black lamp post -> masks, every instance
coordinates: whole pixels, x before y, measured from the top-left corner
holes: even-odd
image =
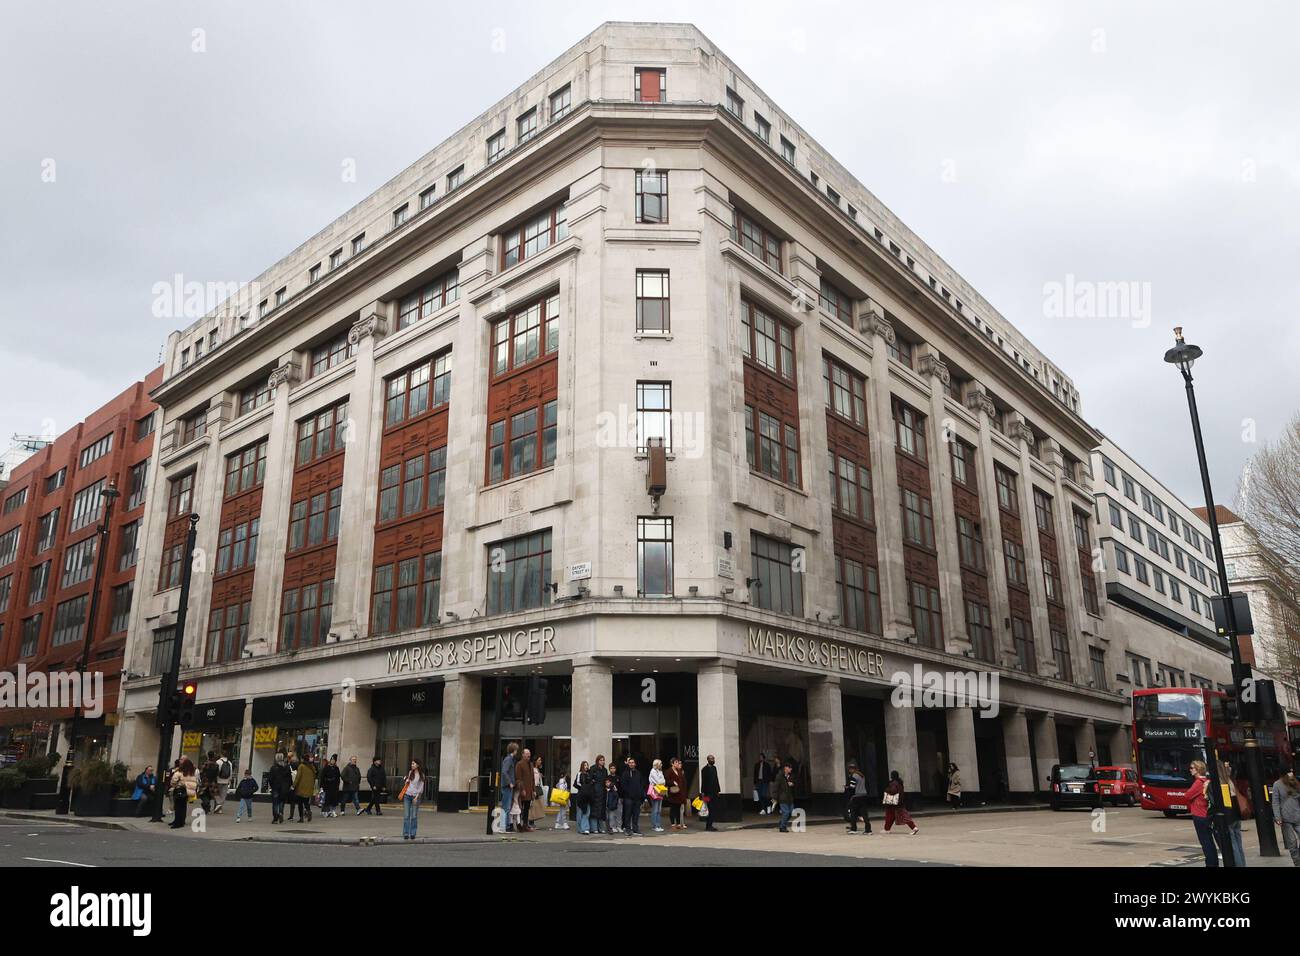
[[[121,494],[117,489],[115,479],[111,479],[100,493],[105,503],[102,523],[97,527],[96,564],[82,645],[77,667],[77,683],[81,685],[87,663],[100,601],[101,585],[109,539],[114,501]],[[69,778],[77,746],[79,724],[82,714],[81,697],[74,712],[69,735],[69,742],[61,774],[56,814],[68,815],[70,806]]]
[[[1242,664],[1235,611],[1231,597],[1194,390],[1191,369],[1194,363],[1203,353],[1199,347],[1185,342],[1181,327],[1175,327],[1176,346],[1165,353],[1164,361],[1178,367],[1184,379],[1210,529],[1214,547],[1221,599],[1223,604],[1227,634],[1232,656],[1232,674],[1246,751],[1246,765],[1261,857],[1276,857],[1280,855],[1273,829],[1272,813],[1265,793],[1264,774],[1255,728],[1253,701],[1247,700],[1246,683],[1250,676],[1249,669]],[[1232,850],[1228,836],[1226,819],[1219,806],[1221,802],[1217,769],[1217,756],[1213,750],[1213,741],[1207,741],[1207,762],[1215,789],[1216,823],[1226,864],[1231,865]]]

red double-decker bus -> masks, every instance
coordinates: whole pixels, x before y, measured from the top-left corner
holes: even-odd
[[[1288,736],[1293,757],[1300,752],[1300,720],[1295,721],[1290,721],[1287,726]]]
[[[1223,692],[1196,688],[1154,688],[1134,690],[1132,731],[1139,778],[1139,798],[1143,809],[1160,811],[1169,816],[1187,812],[1185,792],[1192,782],[1191,761],[1206,759],[1204,741],[1211,740],[1221,759],[1231,763],[1239,791],[1246,788],[1245,736],[1242,725],[1229,717],[1228,698]],[[1256,723],[1256,738],[1263,762],[1266,782],[1270,784],[1292,763],[1292,745],[1282,720],[1261,720]]]

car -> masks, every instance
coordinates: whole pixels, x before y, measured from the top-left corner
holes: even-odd
[[[1047,781],[1049,785],[1049,805],[1053,811],[1058,811],[1065,805],[1082,805],[1094,808],[1101,807],[1101,797],[1097,790],[1097,779],[1095,775],[1095,768],[1087,764],[1058,764],[1053,766]]]
[[[1103,801],[1118,804],[1122,803],[1130,807],[1135,805],[1138,799],[1139,786],[1136,771],[1128,768],[1116,766],[1099,766],[1094,769],[1097,791]]]

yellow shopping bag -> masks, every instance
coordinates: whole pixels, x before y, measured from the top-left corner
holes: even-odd
[[[556,805],[561,806],[567,806],[570,798],[570,791],[552,788],[550,795],[551,802]]]
[[[705,804],[701,797],[697,796],[691,803],[692,807],[698,812],[703,808]]]

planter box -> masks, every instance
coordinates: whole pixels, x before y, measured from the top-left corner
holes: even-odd
[[[35,810],[56,810],[58,803],[58,799],[57,792],[39,792],[31,795],[30,809]]]
[[[107,816],[111,815],[113,799],[113,791],[110,785],[90,790],[78,789],[73,791],[72,798],[72,812],[79,816]]]
[[[17,790],[0,792],[0,808],[12,810],[26,810],[31,809],[32,795],[24,787]]]
[[[114,797],[111,802],[110,815],[117,817],[131,817],[135,815],[137,810],[137,802],[129,798],[129,797]]]

